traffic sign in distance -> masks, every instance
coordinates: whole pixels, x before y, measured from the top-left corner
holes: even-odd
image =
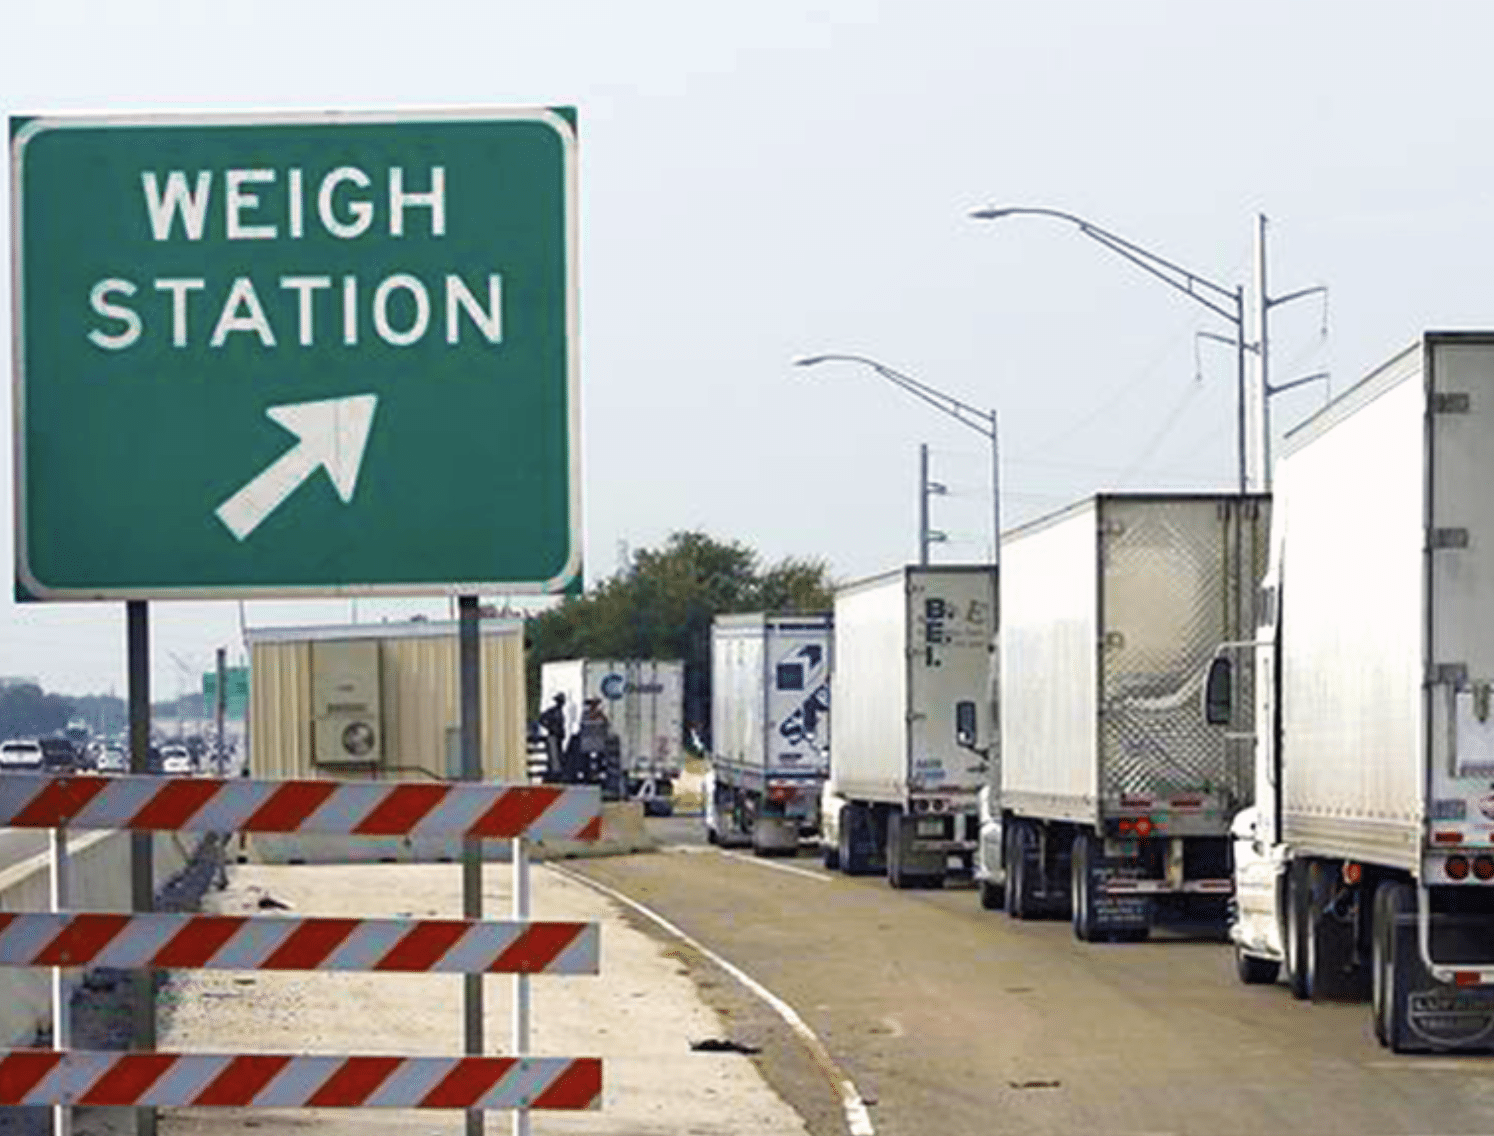
[[[473,594],[485,590],[560,590],[575,578],[579,564],[574,115],[544,109],[415,113],[12,119],[17,588],[25,599],[83,599],[345,594]]]

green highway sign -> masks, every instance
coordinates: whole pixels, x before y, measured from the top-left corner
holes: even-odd
[[[525,110],[11,119],[16,571],[18,596],[42,600],[558,591],[579,574],[579,436],[576,310],[576,142],[572,112]]]
[[[246,717],[249,691],[249,667],[230,667],[225,669],[225,716],[236,719]],[[210,713],[216,702],[218,679],[216,671],[209,671],[202,674],[202,692],[205,709]]]

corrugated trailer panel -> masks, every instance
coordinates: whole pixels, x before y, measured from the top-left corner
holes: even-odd
[[[908,747],[908,631],[905,571],[901,570],[840,589],[835,596],[835,667],[832,677],[832,713],[835,718],[835,738],[831,752],[831,778],[842,795],[857,799],[899,802],[904,798]]]
[[[1003,537],[1000,586],[1002,615],[1000,641],[1002,677],[1001,730],[1001,799],[1010,806],[1036,809],[1060,819],[1086,820],[1093,816],[1097,803],[1098,687],[1097,645],[1099,641],[1097,514],[1094,500],[1084,502],[1050,520],[1022,528]]]
[[[273,779],[317,777],[354,778],[368,776],[423,779],[449,776],[452,734],[460,725],[456,625],[428,623],[251,630],[250,731],[251,769],[255,776]],[[383,764],[372,770],[354,765],[320,766],[313,759],[312,652],[316,644],[371,638],[379,641],[382,697]],[[524,721],[524,681],[521,628],[513,622],[484,622],[481,638],[482,758],[485,779],[522,782],[525,778]]]
[[[311,723],[312,717],[310,642],[297,642],[253,642],[250,647],[250,686],[248,740],[253,775],[263,779],[282,780],[313,776]]]
[[[1359,387],[1336,412],[1315,421],[1278,465],[1278,500],[1284,508],[1290,554],[1281,601],[1283,838],[1296,848],[1413,867],[1420,845],[1424,742],[1422,716],[1424,595],[1423,577],[1425,458],[1424,397],[1419,352],[1399,358]]]
[[[1234,732],[1210,727],[1204,719],[1199,692],[1219,643],[1244,641],[1252,635],[1255,588],[1265,570],[1270,507],[1263,497],[1100,497],[1102,727],[1100,788],[1104,804],[1116,807],[1125,795],[1165,798],[1198,794],[1218,810],[1210,827],[1221,827],[1253,797],[1253,752],[1243,718]],[[1240,705],[1251,705],[1248,668],[1241,667]]]

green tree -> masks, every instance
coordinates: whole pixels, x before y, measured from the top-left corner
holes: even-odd
[[[709,742],[710,712],[710,629],[717,614],[759,611],[798,612],[829,611],[833,602],[833,586],[825,561],[792,557],[760,570],[758,554],[738,542],[720,542],[701,531],[673,533],[660,550],[639,549],[626,569],[587,592],[531,619],[527,628],[528,686],[532,711],[537,708],[541,663],[570,658],[681,659],[685,662],[685,726]]]
[[[73,715],[73,703],[69,698],[56,694],[46,694],[39,686],[32,684],[18,684],[0,688],[0,736],[7,738],[27,737],[32,738],[50,735],[62,729]]]

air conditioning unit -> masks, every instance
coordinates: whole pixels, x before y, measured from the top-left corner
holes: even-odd
[[[383,764],[383,745],[380,661],[380,646],[378,640],[320,641],[311,645],[313,716],[313,761],[318,765],[341,766],[370,766]]]

